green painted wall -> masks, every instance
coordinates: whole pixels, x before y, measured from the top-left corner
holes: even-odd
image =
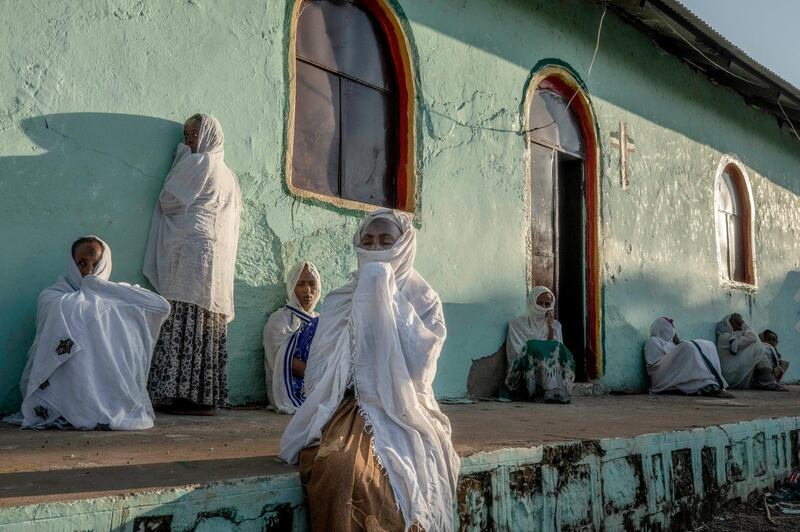
[[[284,269],[306,257],[322,270],[326,290],[342,283],[355,262],[349,239],[361,215],[291,197],[284,184],[289,5],[284,1],[86,1],[80,7],[54,0],[23,5],[13,0],[0,0],[6,30],[0,34],[0,149],[0,240],[6,255],[0,263],[0,412],[18,407],[18,381],[33,334],[36,293],[62,273],[71,237],[93,231],[111,243],[115,260],[114,280],[144,282],[140,272],[151,214],[184,118],[199,110],[217,115],[226,131],[227,161],[240,180],[244,201],[236,284],[237,316],[230,329],[230,388],[233,402],[264,401],[261,330],[269,312],[282,302]],[[609,13],[605,18],[600,50],[587,86],[597,116],[602,160],[602,273],[607,386],[618,389],[643,385],[640,348],[653,317],[666,314],[676,317],[682,337],[712,336],[713,324],[724,312],[743,311],[758,328],[768,323],[783,337],[785,355],[795,363],[788,378],[800,377],[800,358],[794,350],[799,307],[792,299],[800,284],[797,268],[800,205],[795,170],[800,164],[800,145],[779,129],[774,118],[749,107],[733,92],[713,85]],[[419,248],[417,267],[443,297],[449,332],[435,386],[439,396],[463,395],[471,359],[495,351],[504,338],[506,321],[523,311],[526,285],[526,141],[521,131],[525,88],[535,67],[553,59],[568,64],[585,80],[601,9],[583,0],[546,1],[404,0],[396,4],[410,37],[418,91]],[[721,155],[734,153],[748,168],[756,203],[756,253],[759,289],[754,296],[719,286],[712,210],[714,173]],[[630,162],[632,184],[626,192],[619,185],[618,153],[610,149],[609,135],[623,119],[637,145]]]

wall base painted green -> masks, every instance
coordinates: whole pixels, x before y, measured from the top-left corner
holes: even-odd
[[[709,519],[722,504],[771,487],[798,466],[798,417],[784,417],[627,438],[574,441],[524,448],[512,448],[471,455],[463,460],[454,515],[461,531],[484,531],[539,530],[546,531],[591,530],[619,531],[689,529],[695,524]],[[303,491],[296,474],[286,474],[128,495],[0,509],[0,532],[65,531],[82,530],[126,532],[153,529],[156,524],[169,525],[172,531],[218,531],[307,530]]]

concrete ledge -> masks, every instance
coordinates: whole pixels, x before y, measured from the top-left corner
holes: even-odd
[[[798,466],[798,417],[766,418],[708,427],[621,438],[588,439],[549,443],[528,447],[512,447],[471,454],[464,459],[454,513],[461,530],[602,530],[615,531],[689,529],[694,523],[709,516],[723,503],[768,488]],[[304,496],[296,473],[289,469],[267,475],[108,496],[0,508],[0,531],[145,530],[305,530]],[[74,470],[77,483],[81,473]]]
[[[722,503],[768,487],[797,465],[800,388],[793,386],[791,393],[737,392],[734,400],[652,395],[576,397],[571,405],[562,406],[522,403],[443,404],[452,423],[454,445],[464,460],[455,513],[462,530],[683,530],[694,520],[705,517]],[[275,459],[279,438],[289,418],[262,410],[227,410],[213,419],[160,415],[154,430],[139,432],[22,431],[0,423],[0,531],[58,530],[299,530],[305,530],[303,494],[294,468]]]

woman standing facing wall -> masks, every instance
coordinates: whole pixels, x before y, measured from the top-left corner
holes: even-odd
[[[228,405],[227,358],[227,323],[234,318],[234,272],[239,230],[241,195],[236,177],[224,163],[224,136],[219,122],[212,116],[196,113],[184,124],[184,142],[178,145],[171,169],[166,179],[153,215],[144,268],[144,273],[161,295],[170,301],[172,310],[161,331],[154,353],[148,386],[154,406],[158,409],[178,414],[212,415],[215,409]]]

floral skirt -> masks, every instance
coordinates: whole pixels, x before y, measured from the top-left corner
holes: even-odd
[[[219,408],[227,406],[229,398],[227,368],[228,357],[227,346],[227,321],[225,315],[211,312],[196,305],[177,301],[170,301],[172,308],[170,315],[162,327],[155,347],[150,370],[148,388],[154,406],[170,406],[175,399],[184,399],[200,405]]]
[[[504,382],[514,400],[528,400],[567,404],[571,402],[571,394],[575,376],[575,365],[573,356],[563,343],[555,340],[530,340],[524,347],[521,353],[514,361]]]

